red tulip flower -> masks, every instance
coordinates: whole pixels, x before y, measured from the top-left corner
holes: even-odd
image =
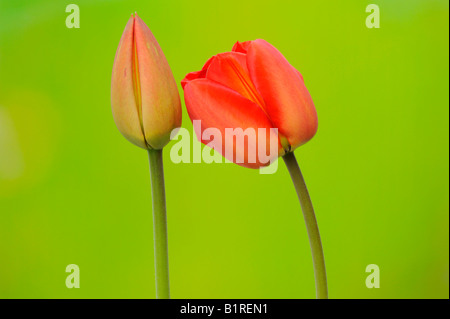
[[[316,111],[311,97],[305,86],[302,75],[289,63],[279,51],[266,41],[258,40],[235,44],[231,52],[222,53],[214,56],[207,61],[201,71],[189,73],[182,82],[187,110],[192,121],[201,120],[200,130],[196,130],[197,136],[202,143],[209,145],[206,139],[210,134],[202,134],[206,129],[213,128],[220,131],[222,138],[221,148],[215,149],[228,159],[240,165],[255,168],[267,165],[273,160],[250,162],[250,149],[255,150],[255,145],[260,143],[260,128],[264,132],[275,128],[278,129],[277,140],[278,152],[273,156],[282,156],[287,166],[296,190],[302,209],[310,242],[316,282],[316,294],[318,298],[327,298],[328,293],[324,257],[317,221],[305,182],[293,152],[294,149],[310,140],[316,133],[318,124]],[[252,128],[259,133],[257,138],[238,145],[231,139],[227,139],[227,131],[231,128],[245,130]],[[271,144],[271,135],[266,133],[262,145]],[[237,161],[236,156],[243,153],[247,154],[242,162]],[[233,153],[230,157],[226,150],[231,142]]]
[[[310,140],[316,133],[318,124],[316,111],[311,97],[304,83],[302,75],[293,67],[277,49],[264,40],[259,39],[254,41],[238,42],[234,45],[232,51],[215,55],[207,61],[201,71],[189,73],[181,83],[184,90],[187,110],[191,120],[201,120],[201,132],[196,132],[197,136],[202,143],[207,144],[208,140],[202,138],[204,130],[211,127],[221,130],[223,140],[221,154],[225,156],[225,128],[255,128],[278,129],[278,156],[282,156]],[[250,164],[247,160],[242,163],[236,162],[236,155],[230,160],[240,165],[256,168],[270,164],[259,161]],[[234,152],[243,152],[234,145]],[[270,137],[266,133],[267,143]]]

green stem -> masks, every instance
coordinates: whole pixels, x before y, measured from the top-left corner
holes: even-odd
[[[150,166],[153,212],[154,238],[154,245],[156,288],[156,299],[170,299],[169,282],[168,250],[166,208],[165,195],[164,176],[163,167],[162,150],[153,150],[149,149],[148,151]]]
[[[305,221],[311,249],[314,269],[316,286],[316,297],[319,299],[328,299],[328,293],[325,264],[322,246],[317,222],[311,200],[302,174],[296,159],[293,153],[289,152],[283,156],[285,162],[296,190],[300,203]]]

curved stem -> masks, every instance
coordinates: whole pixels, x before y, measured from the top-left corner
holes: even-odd
[[[156,288],[156,299],[170,299],[169,282],[168,249],[167,230],[166,208],[164,178],[162,152],[162,150],[153,150],[149,149],[148,151],[150,166],[152,197],[154,236],[154,245]]]
[[[283,156],[285,162],[293,182],[301,205],[309,239],[312,255],[316,286],[316,297],[319,299],[328,299],[328,293],[325,264],[322,246],[317,222],[311,200],[302,174],[296,159],[293,153],[289,152]]]

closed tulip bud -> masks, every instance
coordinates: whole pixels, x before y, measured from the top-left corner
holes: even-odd
[[[116,53],[112,74],[111,97],[112,109],[114,120],[119,130],[129,141],[138,146],[147,149],[161,149],[169,142],[171,130],[181,126],[181,105],[177,86],[168,63],[158,43],[150,30],[135,13],[129,20],[125,28]]]
[[[208,60],[201,71],[189,73],[182,82],[187,109],[191,120],[202,120],[202,131],[210,127],[218,128],[224,136],[224,128],[267,128],[278,128],[278,156],[282,156],[308,141],[315,135],[318,125],[316,110],[311,97],[304,83],[302,75],[293,67],[277,49],[264,40],[259,39],[254,41],[237,42],[231,52],[221,53]],[[269,164],[257,163],[252,163],[236,163],[247,167],[256,168]]]

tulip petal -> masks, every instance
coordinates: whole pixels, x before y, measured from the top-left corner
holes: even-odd
[[[245,98],[234,91],[216,82],[206,79],[198,79],[185,84],[185,98],[187,111],[192,121],[197,120],[201,120],[201,131],[196,133],[198,138],[202,143],[207,144],[210,140],[203,140],[202,135],[203,131],[208,128],[217,128],[221,133],[222,141],[220,153],[229,160],[235,162],[237,158],[243,158],[245,162],[236,164],[246,167],[253,168],[257,168],[268,165],[270,163],[262,163],[257,155],[259,150],[257,145],[258,137],[258,128],[264,128],[266,135],[266,155],[269,151],[271,138],[273,138],[272,143],[278,147],[276,154],[270,154],[273,158],[277,157],[281,148],[277,136],[268,135],[272,125],[261,108],[255,103]],[[245,139],[245,147],[238,147],[236,142],[226,138],[225,133],[225,128],[240,128],[244,131],[249,128],[255,129],[256,135],[256,140]],[[253,149],[256,150],[256,163],[249,163],[249,159],[253,155],[248,153]],[[229,156],[226,152],[227,149],[232,149],[234,156]]]
[[[140,104],[142,108],[142,123],[146,141],[153,149],[160,149],[165,146],[169,138],[171,130],[181,125],[181,104],[176,83],[174,79],[169,65],[157,41],[150,30],[142,20],[136,14],[135,19],[134,38],[136,49],[141,99]]]
[[[317,130],[317,114],[311,97],[298,71],[293,67],[289,63],[281,53],[274,47],[264,40],[258,39],[247,45],[247,65],[251,79],[260,94],[264,100],[266,106],[265,109],[272,122],[289,141],[291,148],[295,148],[305,143],[313,137]],[[244,50],[242,45],[235,49]]]
[[[215,56],[209,66],[206,73],[206,78],[217,82],[237,92],[246,98],[257,104],[264,110],[264,102],[252,82],[248,73],[245,53],[227,52]]]
[[[182,87],[184,90],[185,85],[191,81],[196,80],[194,79],[204,78],[209,67],[209,66],[214,58],[215,57],[211,57],[211,58],[207,60],[201,71],[192,72],[186,75],[184,79],[181,82]]]
[[[111,89],[111,99],[113,118],[119,130],[129,141],[138,146],[143,148],[147,148],[142,130],[141,131],[138,109],[134,92],[133,81],[133,31],[134,19],[132,16],[128,22],[122,35],[115,57],[112,76]]]
[[[249,47],[252,41],[250,41],[238,42],[240,41],[236,42],[232,49],[233,52],[238,52],[246,54]]]
[[[247,54],[248,50],[248,49],[253,41],[247,41],[241,42],[237,41],[234,45],[232,49],[232,52],[237,52]],[[298,74],[301,78],[303,81],[303,77],[299,71],[295,69]]]

